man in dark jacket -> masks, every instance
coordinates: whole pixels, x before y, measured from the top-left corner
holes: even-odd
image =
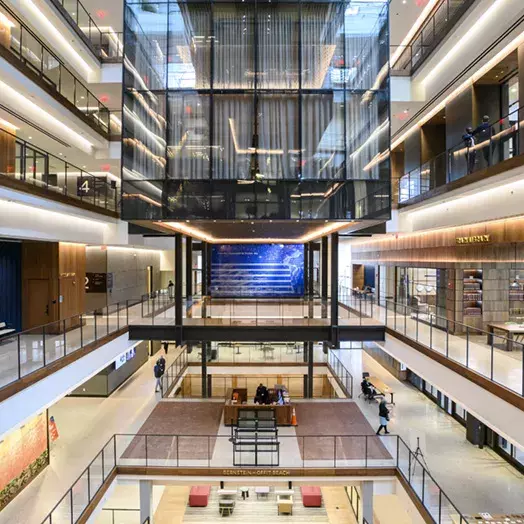
[[[159,391],[158,390],[162,391],[163,387],[162,382],[162,377],[164,373],[164,371],[158,361],[157,362],[154,367],[154,375],[156,379],[155,393]]]
[[[163,355],[161,355],[157,361],[156,364],[160,366],[163,375],[165,373],[166,363],[166,361]]]
[[[473,129],[472,127],[467,127],[462,137],[464,143],[467,148],[465,156],[467,165],[467,174],[472,173],[474,169],[476,158],[476,150],[472,149],[475,145],[475,139]]]
[[[483,155],[486,163],[486,167],[491,165],[491,145],[492,127],[489,122],[490,118],[487,114],[482,118],[482,122],[473,132],[476,138],[476,143],[478,144],[485,143],[482,149]]]

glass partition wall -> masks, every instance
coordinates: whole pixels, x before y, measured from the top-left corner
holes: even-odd
[[[122,202],[124,219],[161,219],[176,218],[217,219],[267,218],[288,219],[321,219],[388,218],[390,213],[389,136],[389,92],[387,0],[341,2],[309,1],[184,1],[150,2],[127,0],[125,10],[125,31]]]

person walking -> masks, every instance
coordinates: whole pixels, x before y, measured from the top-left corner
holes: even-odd
[[[163,390],[162,377],[164,373],[162,368],[158,360],[154,367],[154,375],[156,379],[155,393],[159,391],[160,389],[161,393]]]
[[[165,374],[166,362],[166,361],[163,355],[161,355],[157,361],[156,364],[159,365],[163,376],[164,372]]]
[[[484,115],[481,123],[475,129],[472,134],[475,135],[477,144],[482,145],[482,152],[484,157],[485,163],[485,167],[490,166],[492,163],[491,155],[492,156],[491,140],[493,128],[490,124],[490,119],[489,115]]]
[[[378,436],[383,427],[386,435],[390,433],[387,428],[387,426],[389,419],[389,409],[388,411],[386,400],[382,398],[379,405],[379,415],[380,425],[376,433]]]
[[[165,352],[166,356],[168,354],[169,344],[169,342],[168,341],[164,341],[163,344],[163,348]]]
[[[168,287],[168,295],[170,299],[174,299],[174,284],[172,280],[169,280]]]

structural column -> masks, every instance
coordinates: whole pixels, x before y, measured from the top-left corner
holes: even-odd
[[[193,296],[192,280],[192,239],[190,236],[186,236],[186,298],[189,299]]]
[[[306,298],[309,294],[309,244],[305,243],[307,244],[304,244],[304,295]]]
[[[201,277],[202,295],[203,297],[208,295],[208,289],[207,284],[208,280],[207,275],[208,265],[207,256],[208,254],[207,243],[203,241],[201,243],[201,261],[202,259]]]
[[[182,235],[176,232],[175,237],[175,325],[178,329],[182,326],[183,312],[183,275],[183,250]],[[181,343],[178,339],[176,343]]]
[[[328,237],[324,236],[321,240],[321,258],[320,256],[321,264],[321,298],[327,300],[328,296]]]
[[[331,325],[338,328],[338,254],[339,238],[338,233],[332,233],[331,238]]]
[[[363,519],[369,524],[373,524],[373,481],[361,481],[362,501],[362,510]]]
[[[308,372],[307,379],[307,398],[313,398],[313,380],[314,358],[314,345],[313,341],[308,341],[306,344],[308,356],[307,367]]]
[[[208,398],[208,391],[207,384],[208,386],[207,369],[207,362],[208,346],[211,342],[202,341],[201,363],[201,372],[202,398]]]
[[[309,273],[308,278],[309,286],[308,293],[310,298],[312,298],[314,294],[314,246],[315,246],[314,242],[310,242],[308,248],[308,271]]]
[[[140,522],[145,522],[145,520],[149,518],[151,523],[153,518],[152,511],[152,482],[149,480],[139,480],[139,492],[140,514]]]

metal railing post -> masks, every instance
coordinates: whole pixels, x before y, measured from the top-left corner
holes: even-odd
[[[433,330],[433,318],[430,313],[430,349],[432,349]]]
[[[45,330],[45,326],[43,326],[42,329],[42,337],[43,356],[43,367],[47,366],[46,365],[46,349]]]
[[[20,339],[20,335],[17,335],[17,344],[18,362],[18,377],[19,379],[22,377],[21,372],[21,358]]]
[[[465,362],[466,367],[468,367],[469,357],[469,326],[466,326],[466,364]]]
[[[446,357],[449,358],[449,319],[446,319]]]

